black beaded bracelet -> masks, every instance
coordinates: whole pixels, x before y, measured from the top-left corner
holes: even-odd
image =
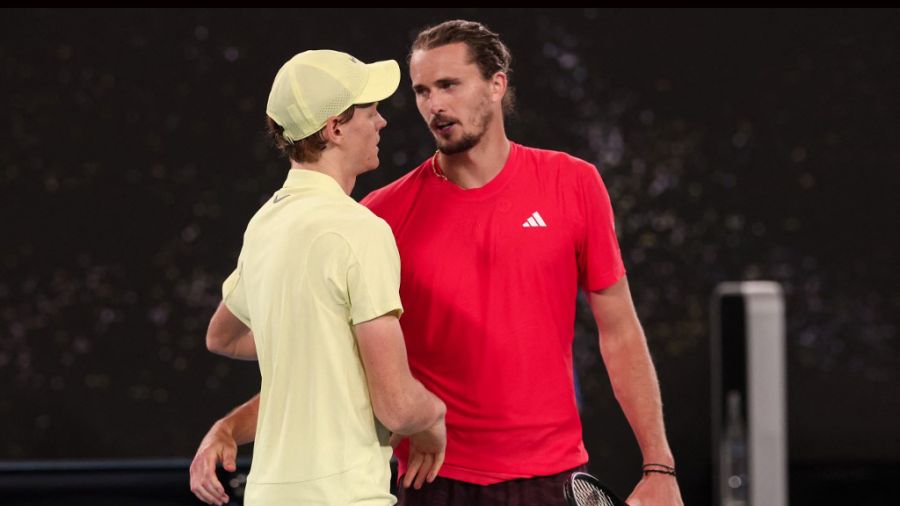
[[[646,475],[651,473],[666,474],[664,475],[676,476],[675,468],[674,467],[662,464],[654,464],[644,464],[642,467],[642,474]]]
[[[642,470],[642,474],[647,475],[653,473],[663,474],[675,477],[677,474],[673,471],[664,470],[660,469],[644,469],[646,470]]]

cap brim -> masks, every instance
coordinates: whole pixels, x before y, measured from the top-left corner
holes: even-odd
[[[366,104],[381,101],[389,97],[397,90],[400,80],[400,71],[398,63],[393,60],[388,60],[365,64],[369,72],[369,77],[365,87],[358,97],[354,100],[354,104]]]

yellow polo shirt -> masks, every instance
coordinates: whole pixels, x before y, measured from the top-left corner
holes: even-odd
[[[264,204],[248,224],[237,268],[223,284],[223,299],[228,309],[250,327],[254,333],[261,375],[261,398],[254,451],[245,497],[246,506],[317,505],[392,505],[396,501],[389,493],[391,451],[387,441],[387,432],[375,418],[352,326],[402,309],[399,296],[400,260],[390,226],[344,193],[334,178],[315,171],[291,169],[283,188]]]

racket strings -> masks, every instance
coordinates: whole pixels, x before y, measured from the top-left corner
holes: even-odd
[[[572,485],[576,501],[579,506],[617,506],[606,493],[592,484],[578,479],[574,479]]]

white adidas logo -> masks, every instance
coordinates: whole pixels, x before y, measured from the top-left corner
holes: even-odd
[[[548,227],[544,221],[541,216],[538,212],[534,212],[523,224],[522,227],[526,228],[535,227]]]

